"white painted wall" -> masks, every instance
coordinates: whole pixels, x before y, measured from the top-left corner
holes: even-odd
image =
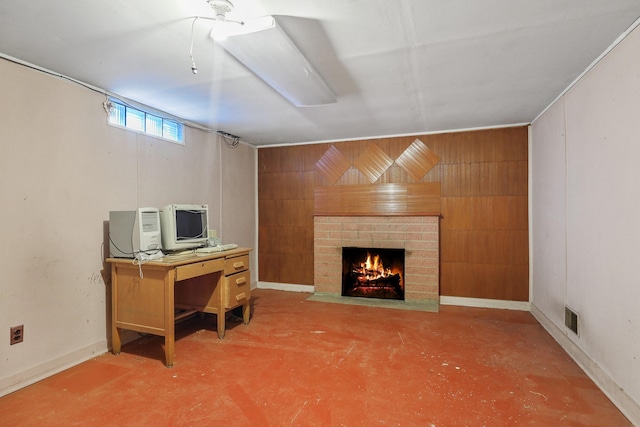
[[[213,207],[210,217],[212,227],[230,235],[244,245],[256,247],[255,204],[244,204],[256,198],[255,178],[241,179],[229,184],[221,172],[228,165],[255,175],[255,149],[246,145],[229,152],[215,134],[187,128],[185,146],[109,126],[102,105],[104,95],[65,80],[0,60],[0,195],[0,233],[2,240],[0,247],[0,338],[0,373],[0,396],[45,376],[107,350],[108,324],[107,286],[104,282],[104,242],[108,211],[134,209],[140,206],[160,207],[169,203],[206,203]],[[24,343],[9,346],[9,327],[21,324],[25,326]],[[236,211],[240,203],[246,208],[240,216]],[[232,184],[233,192],[224,187]]]
[[[243,247],[254,248],[250,255],[250,263],[251,279],[253,283],[257,282],[258,275],[257,250],[257,148],[241,143],[233,149],[222,143],[221,191],[222,209],[228,213],[223,216],[219,235],[223,243],[235,243]]]
[[[633,422],[640,425],[640,239],[640,82],[640,29],[631,33],[542,116],[532,124],[532,190],[533,282],[532,311]],[[579,337],[564,328],[564,309],[565,303],[579,313]]]
[[[533,169],[532,174],[532,190],[531,203],[532,207],[533,253],[533,281],[531,301],[558,325],[564,325],[564,307],[566,303],[566,179],[566,153],[564,121],[564,99],[561,99],[542,117],[533,126],[533,137],[531,148]]]

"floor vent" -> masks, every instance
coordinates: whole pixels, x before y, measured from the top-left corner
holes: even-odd
[[[578,317],[577,313],[576,313],[568,307],[565,306],[565,326],[575,333],[577,336],[578,334]]]

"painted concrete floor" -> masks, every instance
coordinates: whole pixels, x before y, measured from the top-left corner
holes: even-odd
[[[174,368],[164,367],[162,338],[147,336],[125,345],[120,355],[105,354],[0,399],[0,426],[426,426],[626,426],[631,424],[560,347],[527,312],[442,306],[439,313],[399,310],[308,301],[309,294],[267,290],[254,291],[252,320],[248,326],[230,318],[225,339],[217,339],[214,315],[189,320],[177,326]]]

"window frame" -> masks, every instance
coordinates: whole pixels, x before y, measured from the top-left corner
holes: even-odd
[[[185,145],[185,125],[176,119],[164,117],[156,113],[150,112],[138,107],[132,106],[118,99],[109,98],[107,102],[109,105],[107,117],[107,125],[123,129],[147,136],[163,140],[182,145]],[[159,127],[155,127],[161,134],[148,129],[149,122],[154,122],[159,123]],[[128,125],[127,120],[130,117],[139,119]]]

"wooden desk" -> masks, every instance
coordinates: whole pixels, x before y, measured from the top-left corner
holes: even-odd
[[[133,264],[131,259],[113,258],[106,259],[111,263],[112,279],[112,352],[117,355],[121,350],[120,329],[126,329],[165,337],[165,358],[167,367],[173,366],[174,356],[176,309],[185,310],[177,319],[198,312],[217,314],[217,326],[218,338],[223,339],[225,332],[225,312],[242,305],[244,323],[248,325],[250,317],[250,288],[249,253],[251,249],[238,248],[232,250],[204,255],[192,255],[180,257],[166,257],[162,259],[148,262],[141,265]],[[140,277],[140,266],[143,277]]]

